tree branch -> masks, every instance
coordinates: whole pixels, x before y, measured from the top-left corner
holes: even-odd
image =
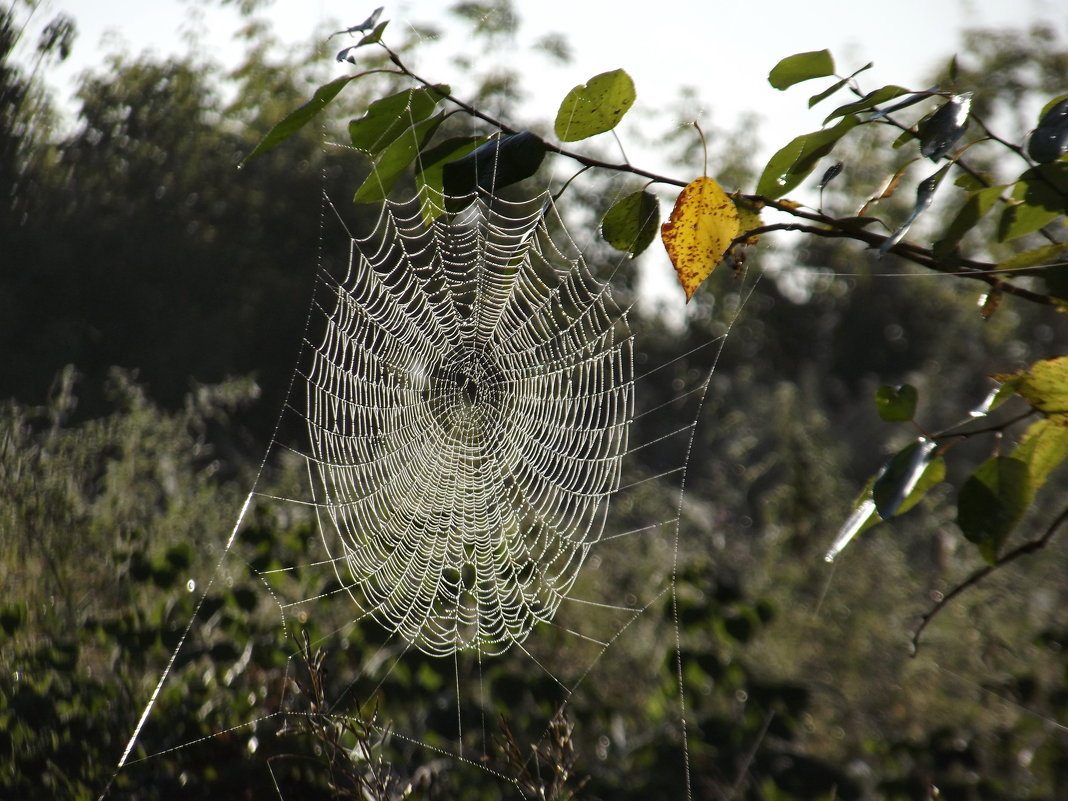
[[[1027,542],[999,557],[995,562],[977,570],[964,581],[955,587],[939,601],[926,613],[921,616],[919,625],[914,631],[911,638],[912,656],[915,657],[918,653],[920,636],[933,618],[952,601],[968,589],[976,585],[996,570],[1024,556],[1040,550],[1046,546],[1061,526],[1068,521],[1068,507],[1066,507],[1053,521],[1041,537]]]

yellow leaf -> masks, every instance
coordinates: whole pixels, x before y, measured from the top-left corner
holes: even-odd
[[[722,259],[728,247],[739,232],[739,216],[735,204],[714,179],[704,176],[688,184],[679,195],[669,220],[661,226],[662,239],[689,301],[698,287],[703,283]]]
[[[729,196],[735,204],[738,213],[739,233],[746,233],[763,225],[760,214],[764,204],[758,201],[749,201],[739,193],[733,193]],[[759,239],[759,234],[747,237],[744,244],[749,245],[755,244]]]

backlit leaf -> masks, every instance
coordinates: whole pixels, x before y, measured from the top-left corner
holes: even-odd
[[[977,545],[982,556],[989,563],[994,563],[1001,548],[1029,505],[1032,497],[1031,483],[1027,463],[1013,457],[997,456],[985,461],[962,485],[958,499],[958,524],[967,539]]]
[[[828,50],[820,50],[800,53],[789,56],[779,61],[770,72],[768,78],[769,83],[776,89],[783,90],[797,83],[834,74],[835,68],[833,57]]]
[[[252,159],[273,148],[302,128],[330,103],[348,83],[364,75],[362,73],[336,79],[318,88],[311,99],[288,115],[271,129],[249,154],[242,159],[238,166],[242,167]]]
[[[351,143],[354,148],[373,155],[380,153],[412,126],[429,117],[451,89],[446,85],[437,85],[431,88],[408,89],[375,101],[370,104],[364,116],[350,122],[348,128]]]
[[[1049,474],[1068,459],[1068,413],[1048,416],[1035,422],[1029,427],[1012,453],[1012,457],[1027,463],[1032,493],[1036,492],[1045,482]]]
[[[797,137],[771,157],[758,182],[757,193],[769,198],[779,198],[801,183],[812,171],[820,159],[829,154],[840,139],[861,121],[854,115],[848,115],[832,127]]]
[[[809,109],[835,93],[847,84],[849,79],[844,78],[836,82],[826,89],[810,97],[808,101]]]
[[[1016,392],[1038,410],[1046,414],[1068,414],[1068,356],[1061,356],[1036,362],[1017,374]]]
[[[580,140],[610,130],[616,126],[635,101],[636,93],[632,79],[624,70],[619,69],[594,76],[585,84],[574,87],[566,96],[560,106],[555,121],[555,133],[560,140],[567,142]]]
[[[714,179],[704,176],[688,184],[678,196],[669,220],[661,228],[662,239],[689,301],[696,290],[722,259],[728,247],[739,232],[737,207]]]
[[[738,215],[738,233],[745,233],[757,229],[763,225],[760,213],[765,204],[752,201],[738,193],[730,194],[730,196],[735,205]],[[754,244],[759,239],[759,235],[748,237],[745,241],[746,245]]]
[[[356,191],[353,199],[354,203],[368,203],[383,200],[388,194],[400,176],[415,160],[424,144],[444,118],[442,113],[431,118],[421,121],[396,138],[376,159],[371,173]]]
[[[647,191],[639,191],[626,196],[612,206],[606,213],[602,221],[601,230],[602,237],[614,248],[636,255],[645,250],[655,237],[660,221],[659,203],[655,195]]]
[[[914,386],[907,384],[896,387],[887,385],[880,386],[876,392],[875,399],[877,412],[882,420],[889,422],[907,422],[912,420],[914,416],[918,399],[918,392]]]

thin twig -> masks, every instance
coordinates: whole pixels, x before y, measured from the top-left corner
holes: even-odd
[[[932,619],[953,600],[965,591],[979,583],[994,571],[1024,556],[1040,550],[1046,546],[1058,530],[1068,519],[1068,507],[1066,507],[1053,521],[1041,537],[1027,542],[999,557],[995,562],[977,570],[938,601],[928,612],[921,616],[919,626],[914,630],[911,640],[912,654],[914,658],[918,653],[920,636]]]

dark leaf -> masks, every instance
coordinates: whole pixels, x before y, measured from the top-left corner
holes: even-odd
[[[965,482],[958,497],[958,523],[966,538],[977,545],[987,563],[994,563],[1002,546],[1030,503],[1032,495],[1027,463],[1012,457],[997,456],[985,461]]]
[[[809,109],[821,102],[835,93],[847,84],[849,79],[841,79],[830,86],[826,89],[810,97],[808,103]]]
[[[363,33],[375,26],[377,21],[385,7],[377,7],[367,19],[357,25],[352,26],[344,30],[333,33],[329,38],[340,35],[347,34]]]
[[[500,188],[520,181],[535,174],[539,168],[546,152],[544,141],[531,132],[525,131],[494,139],[459,159],[446,163],[443,168],[443,187],[447,199],[470,196],[478,189],[487,192],[493,192]]]
[[[879,257],[883,256],[903,238],[913,223],[932,203],[935,192],[947,173],[951,165],[947,164],[934,174],[920,183],[917,189],[917,199],[911,212],[902,224],[882,245],[879,250]]]
[[[430,148],[419,155],[420,166],[415,175],[417,187],[427,187],[423,199],[423,213],[428,222],[447,212],[442,202],[444,165],[467,155],[486,142],[487,138],[483,136],[470,136],[449,138]]]
[[[1056,161],[1068,150],[1068,97],[1056,103],[1045,111],[1037,127],[1031,134],[1028,145],[1028,153],[1036,162],[1045,163]]]
[[[922,438],[911,443],[892,457],[874,483],[872,489],[872,497],[879,516],[885,520],[898,514],[906,499],[912,494],[935,454],[936,442]]]
[[[818,183],[817,188],[821,190],[842,172],[844,168],[844,163],[840,161],[837,161],[826,170]]]
[[[886,385],[880,386],[876,392],[875,399],[877,412],[882,420],[889,422],[907,422],[913,420],[918,400],[918,392],[912,385],[906,384],[897,387]]]
[[[602,221],[601,230],[602,237],[614,248],[635,255],[645,250],[652,241],[659,229],[660,217],[659,203],[655,195],[647,191],[639,191],[626,196],[612,206],[606,213]]]
[[[782,59],[770,72],[768,78],[770,84],[776,89],[783,90],[797,83],[816,78],[829,76],[834,74],[835,68],[833,58],[828,50],[820,50],[795,54]]]
[[[930,116],[921,122],[918,127],[918,132],[921,143],[921,154],[936,162],[947,154],[964,133],[971,108],[971,93],[962,93],[951,98]]]
[[[1032,232],[1068,213],[1068,163],[1059,161],[1034,167],[1022,174],[1013,188],[1012,197],[1015,203],[1005,210],[998,222],[998,241],[1007,241]]]

